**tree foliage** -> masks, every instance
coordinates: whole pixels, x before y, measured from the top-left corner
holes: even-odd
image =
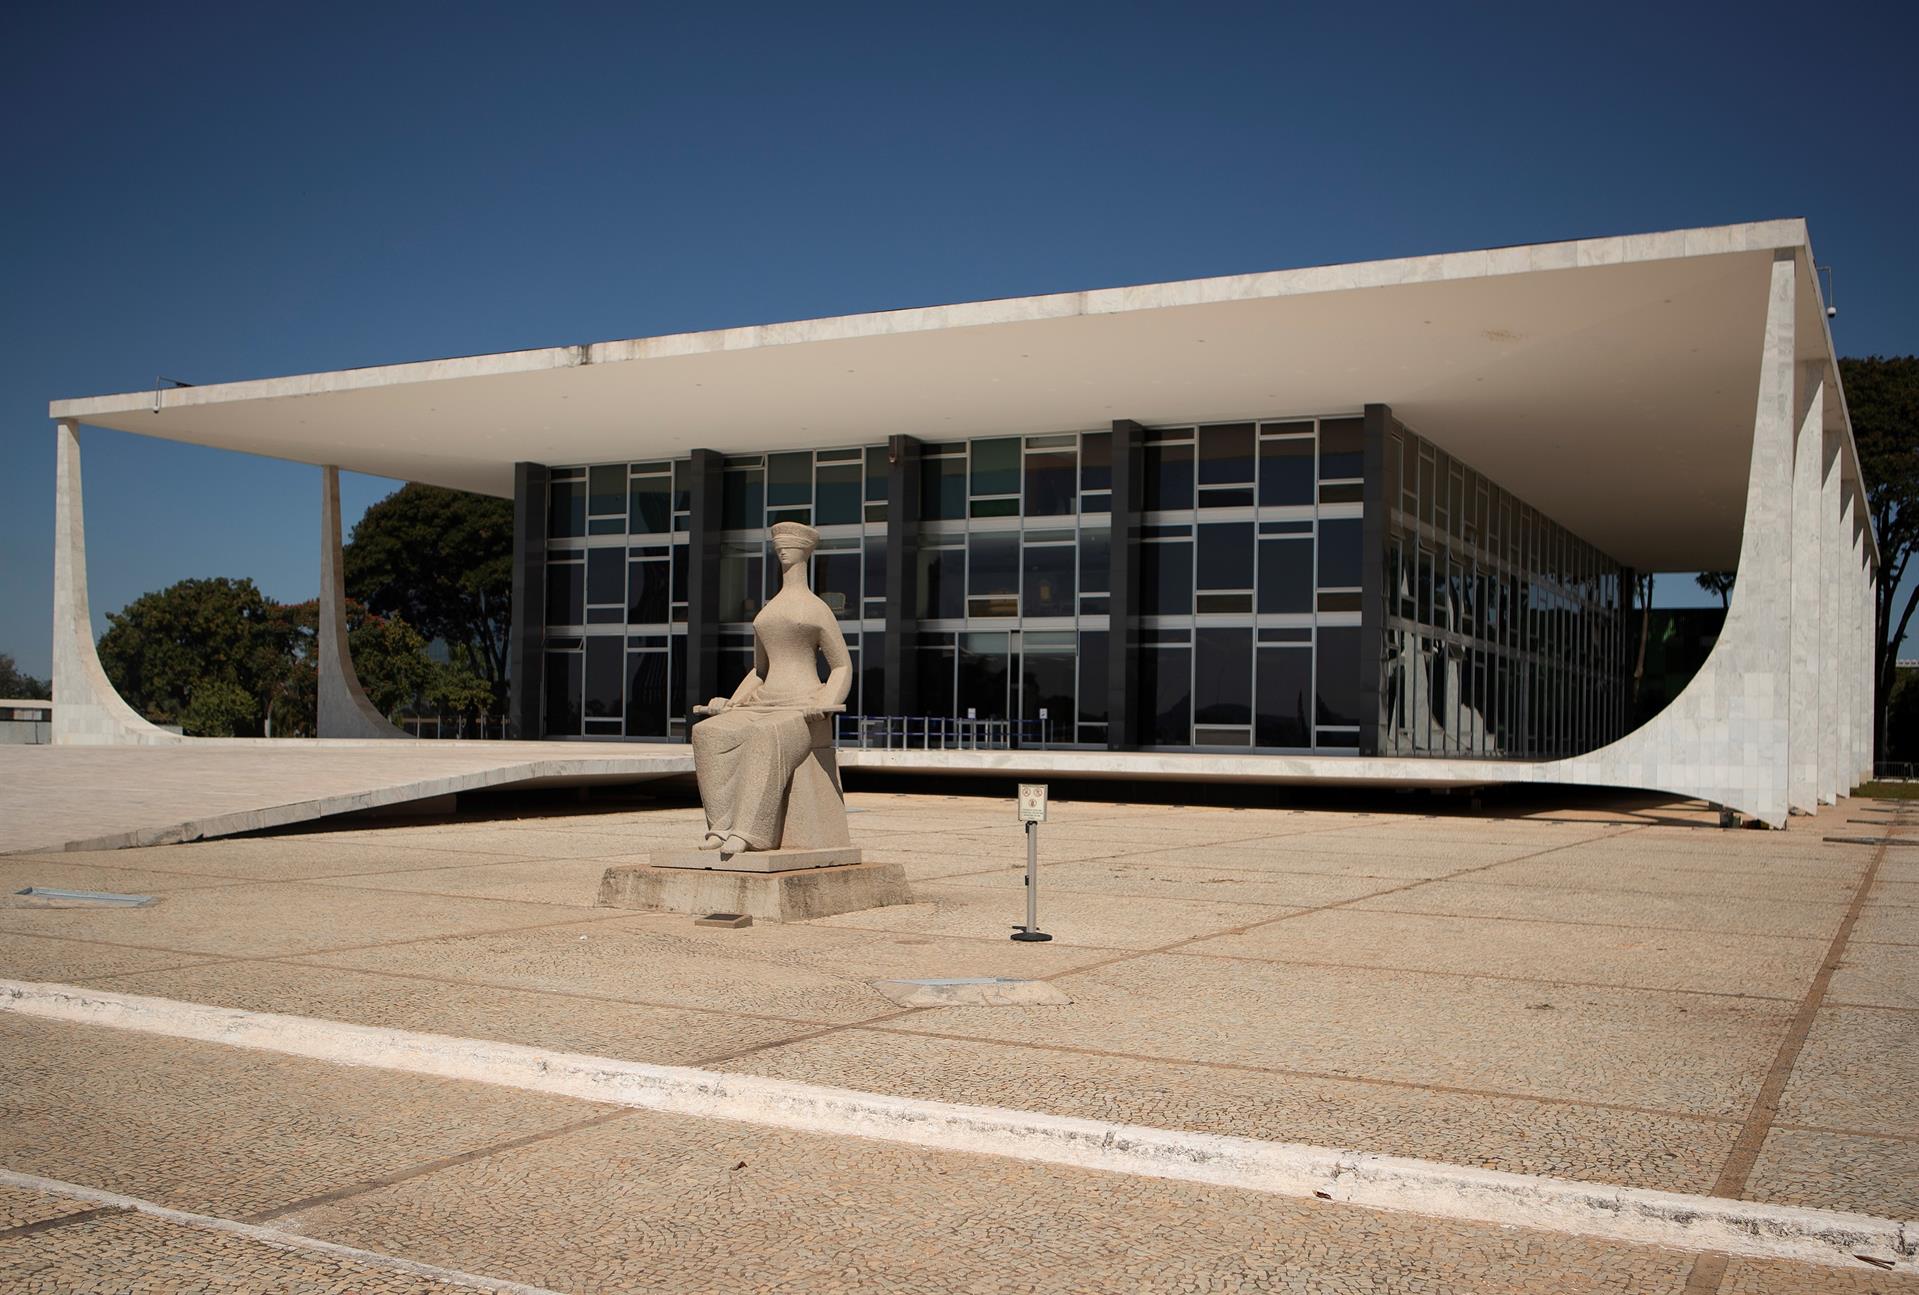
[[[1735,582],[1735,573],[1728,571],[1710,571],[1698,573],[1695,578],[1700,588],[1719,597],[1722,604],[1722,610],[1729,610],[1729,597]]]
[[[1880,722],[1875,725],[1876,746],[1883,748],[1886,712],[1895,679],[1897,650],[1919,602],[1919,587],[1900,600],[1899,590],[1919,542],[1919,356],[1873,357],[1863,359],[1843,358],[1838,364],[1867,491],[1867,497],[1880,552],[1876,606],[1875,712]]]
[[[0,698],[19,699],[51,699],[50,681],[27,674],[19,669],[13,655],[0,652]]]
[[[129,704],[155,722],[179,724],[190,734],[204,736],[259,736],[278,694],[284,689],[294,630],[283,608],[267,599],[250,579],[189,579],[136,599],[120,612],[108,614],[109,628],[99,641],[99,655],[110,680]]]
[[[410,483],[369,508],[344,548],[346,591],[375,614],[402,619],[428,637],[444,641],[452,660],[488,686],[486,713],[503,713],[506,702],[507,651],[510,633],[513,521],[511,501]]]

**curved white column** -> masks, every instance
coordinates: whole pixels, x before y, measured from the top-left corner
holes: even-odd
[[[345,611],[338,468],[323,466],[321,518],[321,578],[317,614],[317,736],[324,738],[405,738],[409,736],[388,722],[365,694],[352,664]]]
[[[77,424],[64,419],[56,424],[56,492],[52,678],[53,702],[52,743],[70,745],[172,744],[186,740],[179,735],[160,729],[138,714],[118,693],[104,672],[92,633],[87,584],[82,488]]]
[[[1782,249],[1772,263],[1738,574],[1720,636],[1701,670],[1669,706],[1637,730],[1594,752],[1536,766],[1541,780],[1655,789],[1704,798],[1782,827],[1788,815],[1792,681],[1794,446],[1797,418],[1795,343],[1796,254]]]
[[[1844,701],[1841,615],[1848,604],[1842,590],[1843,559],[1840,538],[1843,534],[1842,475],[1840,468],[1841,435],[1828,429],[1824,434],[1824,459],[1819,510],[1821,534],[1820,548],[1819,743],[1818,801],[1823,805],[1835,804],[1845,779],[1839,730]]]
[[[1815,813],[1819,802],[1820,764],[1820,679],[1824,657],[1821,627],[1822,544],[1824,528],[1822,497],[1825,461],[1823,364],[1801,364],[1798,376],[1798,423],[1795,434],[1792,493],[1792,517],[1788,805],[1792,813]]]

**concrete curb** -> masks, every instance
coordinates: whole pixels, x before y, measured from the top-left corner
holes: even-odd
[[[865,1137],[912,1145],[1356,1204],[1374,1208],[1679,1248],[1870,1270],[1919,1273],[1919,1224],[1853,1213],[1792,1207],[1508,1173],[1363,1152],[1107,1123],[1033,1112],[926,1101],[682,1067],[662,1066],[536,1048],[54,985],[0,980],[0,1011],[281,1053],[332,1062],[500,1085],[597,1102],[809,1132]]]
[[[58,1180],[0,1169],[0,1185],[86,1202],[108,1209],[134,1212],[178,1224],[250,1239],[281,1250],[323,1254],[356,1262],[366,1266],[436,1282],[503,1295],[562,1295],[546,1288],[474,1274],[317,1239],[276,1227],[253,1224],[170,1208],[157,1203]]]

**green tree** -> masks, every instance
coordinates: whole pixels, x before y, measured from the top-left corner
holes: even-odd
[[[1700,588],[1721,598],[1723,610],[1729,610],[1729,596],[1735,582],[1735,573],[1727,571],[1713,571],[1697,573],[1696,582]]]
[[[376,615],[403,620],[426,637],[444,641],[453,660],[485,683],[491,694],[490,713],[504,713],[507,694],[507,653],[510,634],[513,525],[511,501],[410,483],[373,505],[353,530],[344,548],[346,591]]]
[[[0,698],[21,699],[51,699],[50,681],[29,675],[20,670],[11,654],[0,653]]]
[[[189,734],[205,736],[258,736],[288,678],[293,652],[293,630],[281,607],[267,599],[249,579],[189,579],[135,600],[120,612],[108,614],[109,628],[99,641],[99,655],[110,681],[131,706],[155,722],[180,724]]]
[[[345,600],[349,647],[355,671],[368,698],[389,720],[408,704],[429,693],[435,669],[423,637],[402,619],[375,616],[354,599]],[[292,631],[293,653],[289,662],[287,682],[273,711],[273,733],[278,736],[314,736],[317,730],[317,599],[280,608]]]
[[[1888,707],[1896,677],[1897,652],[1919,602],[1919,585],[1900,599],[1900,589],[1919,542],[1919,356],[1842,358],[1839,367],[1880,555],[1876,595],[1875,680],[1875,756],[1884,758]]]

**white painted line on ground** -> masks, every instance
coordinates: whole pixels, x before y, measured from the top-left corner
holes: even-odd
[[[1801,1208],[1503,1172],[1346,1150],[1118,1124],[1025,1111],[918,1100],[730,1073],[649,1064],[528,1047],[55,985],[0,980],[0,1009],[25,1015],[528,1090],[597,1102],[823,1134],[865,1137],[923,1147],[1195,1182],[1492,1224],[1518,1226],[1629,1242],[1865,1269],[1919,1273],[1919,1224],[1847,1212]]]
[[[491,1278],[326,1241],[277,1228],[173,1209],[147,1200],[112,1193],[82,1185],[0,1169],[0,1186],[31,1190],[105,1207],[136,1212],[186,1226],[247,1238],[282,1250],[324,1254],[384,1270],[502,1295],[563,1295],[548,1289],[505,1280]]]

